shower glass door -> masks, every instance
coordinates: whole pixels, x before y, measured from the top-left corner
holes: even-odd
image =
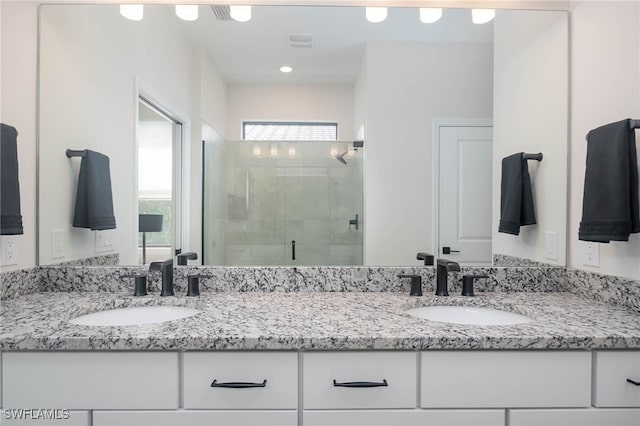
[[[206,265],[362,265],[363,205],[363,148],[353,148],[352,142],[250,141],[204,141],[203,227],[203,259]]]

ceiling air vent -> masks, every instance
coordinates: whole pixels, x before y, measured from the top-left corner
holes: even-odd
[[[214,14],[219,21],[231,21],[233,20],[230,15],[230,9],[228,5],[211,5]]]
[[[313,47],[313,34],[303,34],[298,33],[294,34],[288,34],[289,47],[300,48],[309,48]]]

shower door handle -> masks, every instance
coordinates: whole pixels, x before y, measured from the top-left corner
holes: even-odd
[[[295,240],[292,240],[291,242],[292,256],[292,260],[296,260],[295,247]]]
[[[443,254],[460,253],[460,250],[456,250],[451,248],[452,247],[445,246],[441,248],[443,249],[442,250]]]

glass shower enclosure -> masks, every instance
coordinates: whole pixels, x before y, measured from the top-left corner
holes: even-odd
[[[204,265],[299,265],[361,265],[363,260],[363,173],[364,149],[353,142],[299,141],[212,141],[203,141],[203,238],[202,257]]]

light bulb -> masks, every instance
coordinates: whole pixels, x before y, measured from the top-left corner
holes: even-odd
[[[289,145],[288,151],[289,157],[296,157],[296,147],[292,145],[290,147]]]
[[[257,157],[260,157],[261,155],[261,149],[260,145],[255,145],[253,148],[253,155]]]
[[[336,157],[338,154],[338,149],[336,147],[332,147],[330,151],[330,156],[332,157]]]
[[[281,72],[284,73],[289,73],[293,71],[293,68],[290,66],[281,66],[280,69]]]
[[[442,16],[442,8],[420,8],[419,12],[420,14],[420,21],[424,23],[433,23],[439,20]]]
[[[387,16],[387,7],[366,7],[366,19],[370,22],[374,23],[378,23],[384,21]]]
[[[272,144],[270,148],[270,155],[273,157],[277,157],[278,155],[278,145],[276,144]]]
[[[472,9],[472,22],[475,24],[483,24],[489,22],[494,19],[495,15],[495,9]]]
[[[180,18],[186,21],[194,21],[198,19],[198,5],[176,5],[175,8],[176,15]]]
[[[120,11],[121,15],[130,20],[138,21],[143,19],[143,11],[144,9],[142,4],[125,4],[120,6]]]
[[[251,20],[251,6],[244,6],[230,5],[230,16],[235,20],[239,22],[245,22]]]

